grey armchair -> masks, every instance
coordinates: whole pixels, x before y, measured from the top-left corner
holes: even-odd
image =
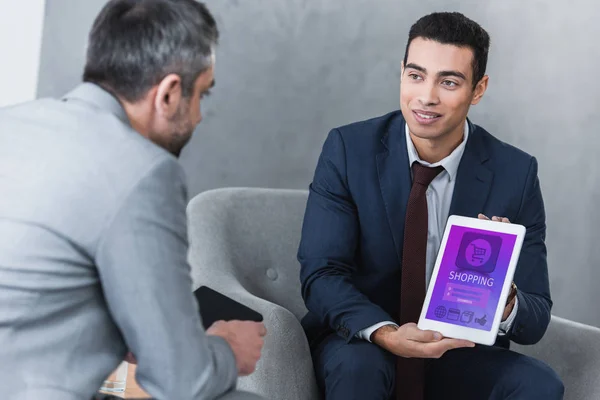
[[[307,191],[239,188],[235,189],[221,189],[205,192],[193,198],[188,207],[190,242],[190,260],[195,287],[207,285],[259,311],[264,317],[268,332],[261,359],[254,374],[240,379],[238,387],[275,400],[319,400],[308,344],[298,320],[307,312],[300,295],[299,268],[296,255],[307,196]],[[567,400],[600,399],[600,329],[553,317],[548,333],[538,345],[525,347],[514,346],[515,350],[532,355],[545,361],[555,368],[565,383]]]

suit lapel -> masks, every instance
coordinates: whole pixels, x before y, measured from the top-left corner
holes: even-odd
[[[406,208],[411,188],[411,180],[405,135],[405,124],[404,119],[400,117],[394,120],[390,125],[386,135],[381,139],[385,149],[376,156],[377,162],[377,168],[381,192],[385,209],[390,227],[399,263],[401,263],[401,259]]]
[[[450,210],[450,215],[458,215],[472,217],[476,217],[479,212],[483,213],[485,204],[488,197],[493,179],[493,171],[488,168],[485,164],[489,157],[483,142],[482,137],[483,132],[476,126],[469,122],[469,126],[470,132],[463,156],[459,165]]]

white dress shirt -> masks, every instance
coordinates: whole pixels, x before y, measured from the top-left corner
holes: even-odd
[[[415,161],[425,166],[430,167],[442,166],[444,170],[432,180],[426,192],[428,212],[428,233],[426,253],[426,286],[428,286],[431,278],[438,251],[439,251],[445,227],[449,214],[458,168],[465,148],[469,133],[468,123],[465,121],[464,138],[460,145],[449,155],[437,163],[431,164],[420,159],[410,136],[408,124],[405,128],[409,163],[409,168]],[[357,332],[357,337],[369,341],[373,332],[384,325],[398,325],[390,321],[384,321]],[[499,335],[504,335],[510,328],[516,316],[518,305],[518,299],[516,299],[515,305],[507,320],[501,323],[499,329]]]

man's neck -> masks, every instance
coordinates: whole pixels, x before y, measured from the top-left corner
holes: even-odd
[[[131,125],[133,129],[141,135],[145,137],[149,137],[148,116],[148,112],[147,107],[144,107],[141,103],[133,104],[120,99],[123,107]]]
[[[433,164],[438,162],[449,156],[462,142],[464,139],[464,122],[451,133],[435,139],[425,139],[417,137],[409,132],[413,143],[420,159],[428,163]]]

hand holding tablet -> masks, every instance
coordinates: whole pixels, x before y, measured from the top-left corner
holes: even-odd
[[[391,325],[387,325],[376,330],[371,337],[371,341],[395,355],[406,358],[439,358],[447,351],[453,349],[467,347],[473,347],[475,343],[465,340],[459,339],[445,338],[438,332],[419,329],[415,323],[407,323],[399,327]]]
[[[264,337],[267,333],[263,321],[262,315],[254,310],[206,286],[202,286],[193,292],[198,303],[204,326],[208,335],[218,336],[224,339],[229,345],[235,357],[239,376],[246,376],[254,372],[264,343]]]
[[[451,216],[448,221],[418,324],[419,329],[441,332],[445,337],[469,340],[480,344],[491,345],[495,342],[500,322],[505,312],[505,305],[510,292],[513,277],[525,235],[525,228],[520,225],[505,223],[509,221],[498,218],[494,220]]]

